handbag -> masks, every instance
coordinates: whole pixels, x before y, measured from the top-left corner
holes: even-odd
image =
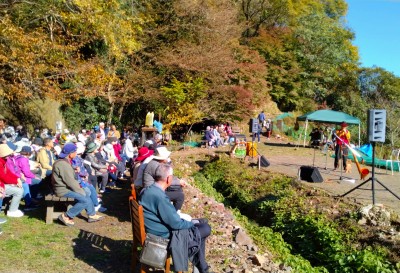
[[[168,239],[151,234],[147,233],[146,237],[140,257],[140,262],[147,265],[155,268],[162,269],[165,267],[165,263],[167,258],[167,248],[169,243],[169,239]]]

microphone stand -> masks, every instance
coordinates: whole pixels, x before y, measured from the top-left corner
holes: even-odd
[[[352,182],[354,181],[355,183],[354,179],[352,179],[348,177],[344,177],[343,174],[343,163],[344,165],[343,158],[343,153],[342,146],[338,147],[340,148],[338,153],[339,159],[338,164],[340,164],[340,176],[339,180],[342,180]],[[343,141],[343,139],[338,136],[337,135],[334,131],[333,134],[337,139],[338,139],[345,145],[350,149],[352,149],[348,144]],[[347,179],[344,179],[345,178]]]

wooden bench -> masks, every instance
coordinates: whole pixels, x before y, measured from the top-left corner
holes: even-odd
[[[74,203],[75,199],[73,198],[59,197],[53,194],[49,194],[45,196],[46,208],[46,224],[50,224],[53,223],[53,220],[58,218],[59,215],[64,212],[55,212],[54,209],[55,204],[60,204],[65,206],[66,210],[69,204],[70,205]]]
[[[203,148],[208,148],[209,144],[208,146],[208,141],[206,140],[201,140],[201,142],[199,143],[201,143],[200,147]]]

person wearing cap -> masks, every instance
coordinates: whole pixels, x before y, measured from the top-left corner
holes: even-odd
[[[171,160],[169,159],[171,152],[164,146],[160,146],[155,149],[152,159],[143,170],[143,187],[148,187],[152,185],[155,181],[155,171],[161,163],[167,163]],[[186,184],[184,181],[174,176],[171,185],[166,190],[167,195],[170,199],[177,211],[180,211],[183,205],[184,201],[184,194],[182,189]]]
[[[32,178],[35,178],[35,176],[30,170],[29,159],[19,154],[13,154],[7,157],[7,168],[22,180],[22,187],[24,192],[23,197],[25,204],[24,210],[26,211],[31,210],[37,208],[37,200],[33,199],[30,191],[30,185],[32,182]],[[22,147],[18,147],[10,142],[9,147],[16,153],[22,152]]]
[[[10,170],[8,168],[6,162],[8,157],[12,155],[14,151],[6,144],[0,144],[0,188],[5,188],[4,191],[0,190],[0,197],[5,195],[6,196],[12,196],[11,202],[7,214],[8,217],[21,217],[25,214],[19,209],[19,204],[22,198],[24,192],[22,188],[22,180]],[[4,187],[1,186],[4,185]],[[1,211],[1,205],[0,208]]]
[[[92,171],[91,175],[95,175],[96,177],[101,179],[100,186],[100,193],[104,193],[108,182],[108,163],[104,162],[101,162],[97,156],[96,158],[97,148],[97,144],[93,142],[89,142],[86,146],[86,152],[83,157],[90,165]]]
[[[85,146],[80,142],[76,143],[77,149],[76,153],[78,154],[73,158],[71,162],[72,166],[75,171],[76,177],[82,189],[84,189],[87,196],[89,196],[92,201],[96,211],[103,212],[107,210],[106,208],[102,207],[99,201],[97,193],[96,188],[95,189],[96,183],[94,186],[89,180],[89,174],[84,164],[84,161],[81,156],[85,151]],[[94,179],[97,180],[97,178]],[[94,182],[97,183],[97,181]]]
[[[39,176],[39,174],[37,175],[33,172],[32,173],[31,167],[32,169],[29,159],[32,153],[32,148],[29,146],[23,146],[19,151],[17,148],[17,152],[19,152],[19,156],[16,157],[16,164],[18,165],[25,177],[25,183],[29,185],[30,195],[31,193],[31,197],[34,201],[37,198],[40,186],[40,185],[42,181]],[[33,171],[39,164],[35,162],[31,162],[38,165],[33,166]]]
[[[341,129],[336,131],[335,142],[336,140],[335,152],[334,169],[336,170],[339,166],[339,162],[340,158],[342,158],[343,170],[346,170],[347,165],[348,147],[347,145],[349,145],[351,136],[350,133],[347,128],[347,123],[343,121],[341,124]]]
[[[90,198],[81,187],[75,177],[75,171],[72,166],[72,160],[77,156],[77,148],[75,144],[71,143],[66,143],[63,148],[59,156],[61,158],[55,162],[53,166],[52,179],[52,184],[55,194],[60,197],[75,198],[75,204],[64,213],[61,214],[58,218],[61,222],[68,226],[73,226],[74,224],[73,220],[82,210],[86,210],[88,217],[88,222],[94,222],[98,221],[103,217],[97,215],[92,201]]]
[[[54,163],[56,159],[52,150],[54,146],[54,143],[52,138],[47,138],[43,140],[44,146],[39,151],[37,155],[36,160],[41,166],[42,174],[42,178],[48,177],[51,175],[53,163]]]
[[[143,210],[145,229],[147,233],[170,239],[169,249],[171,253],[174,264],[174,271],[188,271],[188,260],[190,259],[197,270],[201,273],[212,273],[209,266],[206,261],[205,256],[205,251],[206,239],[211,233],[211,228],[206,221],[198,221],[196,223],[182,219],[181,218],[171,203],[169,198],[166,194],[166,189],[171,186],[173,179],[173,171],[171,165],[160,163],[154,171],[155,182],[150,186],[143,189],[139,197],[139,204],[143,206]],[[188,251],[193,247],[199,251]]]

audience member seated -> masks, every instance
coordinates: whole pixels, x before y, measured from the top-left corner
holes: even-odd
[[[75,198],[75,205],[69,209],[64,213],[61,214],[58,219],[67,226],[73,226],[74,224],[73,220],[82,210],[86,210],[88,217],[88,222],[94,222],[99,221],[102,217],[96,214],[92,200],[90,198],[81,187],[75,177],[75,172],[70,162],[75,158],[77,147],[72,143],[66,143],[63,148],[59,156],[61,158],[55,162],[53,166],[52,177],[52,183],[55,194],[60,197]]]
[[[224,145],[228,144],[229,140],[229,136],[225,130],[225,128],[224,124],[221,124],[218,128],[218,132],[220,135],[222,144]]]
[[[92,170],[92,174],[101,179],[100,186],[100,193],[104,193],[105,192],[108,181],[108,163],[100,161],[98,157],[96,155],[98,152],[96,143],[92,142],[91,142],[87,144],[86,149],[86,153],[83,158],[90,163],[90,166]]]
[[[212,133],[214,137],[214,143],[216,147],[218,147],[223,144],[222,141],[221,137],[218,131],[218,127],[217,125],[212,128]]]
[[[110,129],[107,134],[107,138],[113,137],[117,137],[115,138],[119,139],[121,138],[121,135],[119,131],[117,130],[115,125],[111,125]]]
[[[209,126],[206,127],[205,135],[205,139],[207,142],[209,147],[214,147],[215,143],[215,138],[213,134],[212,128]]]
[[[156,170],[159,165],[163,163],[168,163],[171,152],[166,149],[167,148],[162,146],[157,148],[156,147],[152,160],[148,163],[146,167],[143,171],[143,186],[148,187],[155,183],[155,176]],[[184,201],[184,195],[182,187],[186,186],[186,182],[174,176],[172,181],[171,186],[166,189],[166,194],[170,199],[177,211],[180,211],[183,205]]]
[[[12,197],[10,205],[7,214],[8,217],[21,217],[25,214],[19,209],[19,204],[22,198],[23,194],[22,184],[22,180],[10,170],[7,167],[7,158],[13,154],[13,150],[6,144],[0,144],[0,182],[5,185],[4,190],[5,188],[5,196],[9,196]]]
[[[43,140],[44,147],[41,148],[37,154],[36,161],[41,165],[42,173],[42,178],[44,178],[51,175],[52,170],[52,166],[55,161],[55,157],[52,151],[54,144],[52,138],[47,138]]]
[[[113,150],[115,158],[116,158],[115,163],[115,164],[117,168],[117,174],[118,178],[123,179],[125,170],[126,162],[121,156],[122,150],[122,148],[119,142],[119,139],[115,137],[111,137],[107,139],[112,145]]]
[[[84,165],[83,159],[81,157],[85,150],[85,146],[80,142],[79,142],[75,145],[77,146],[76,157],[73,158],[71,163],[73,168],[74,169],[76,174],[76,178],[78,181],[82,189],[84,189],[87,196],[89,196],[92,201],[96,211],[103,212],[107,210],[107,209],[101,206],[96,190],[95,186],[92,185],[89,181],[89,174],[86,169]]]
[[[190,259],[200,273],[211,273],[210,268],[205,259],[205,246],[206,240],[211,232],[211,228],[206,221],[199,221],[195,224],[192,222],[181,219],[165,192],[166,189],[172,185],[173,175],[172,167],[166,164],[160,163],[154,171],[155,183],[141,191],[139,198],[139,203],[143,206],[145,227],[147,233],[170,239],[169,249],[172,255],[174,271],[188,271],[188,260]],[[190,251],[197,247],[198,251]]]
[[[32,184],[32,180],[36,176],[30,170],[29,160],[26,156],[13,154],[7,157],[7,166],[15,175],[21,179],[22,183],[22,187],[24,192],[23,197],[25,204],[24,210],[26,211],[36,209],[38,201],[33,198],[30,189],[30,185]],[[11,143],[9,147],[16,152],[19,152],[19,148]],[[35,180],[35,184],[39,184],[42,180]],[[24,146],[26,150],[30,150],[30,146]],[[37,192],[36,190],[35,196],[36,198]],[[29,152],[25,154],[30,154]],[[21,150],[22,152],[22,147]]]

